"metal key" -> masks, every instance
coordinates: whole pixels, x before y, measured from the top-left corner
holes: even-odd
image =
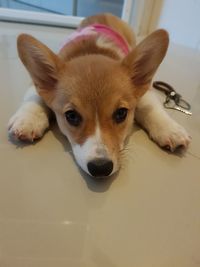
[[[175,105],[173,109],[180,111],[188,115],[192,115],[192,112],[189,111],[181,107]]]
[[[188,115],[192,115],[192,114],[191,110],[190,112],[191,106],[187,101],[183,99],[181,95],[176,92],[172,86],[164,82],[160,81],[157,81],[153,83],[153,87],[156,89],[161,91],[165,93],[166,97],[165,101],[163,104],[165,108],[177,110],[184,113]]]
[[[174,102],[168,100],[170,99],[167,99],[163,104],[165,108],[170,109],[178,110],[179,111],[184,113],[188,115],[192,115],[192,112],[188,110],[176,105],[175,103],[174,105]]]

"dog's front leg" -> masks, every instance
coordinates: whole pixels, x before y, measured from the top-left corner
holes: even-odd
[[[154,90],[149,90],[140,100],[137,106],[135,116],[137,122],[143,127],[147,130],[151,138],[160,146],[168,149],[174,152],[178,147],[187,148],[191,138],[183,127],[173,120],[167,113],[155,95]]]
[[[45,131],[49,126],[49,121],[50,111],[41,98],[37,93],[35,87],[31,86],[27,92],[24,97],[24,100],[22,104],[15,114],[10,118],[8,125],[9,133],[19,140],[34,141],[34,140],[42,137]]]

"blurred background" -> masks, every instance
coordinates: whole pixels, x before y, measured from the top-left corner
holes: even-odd
[[[118,16],[121,16],[123,4],[124,0],[97,0],[99,1],[91,0],[58,0],[54,1],[50,0],[0,0],[1,7],[6,7],[6,8],[26,10],[33,11],[56,13],[56,14],[67,15],[79,16],[83,17],[100,12],[110,12]]]
[[[110,12],[115,15],[121,17],[131,25],[135,31],[137,35],[142,36],[146,35],[158,28],[164,28],[169,31],[172,42],[200,50],[200,0],[59,0],[55,1],[49,0],[0,0],[0,19],[3,20],[19,21],[24,22],[37,23],[49,24],[53,25],[76,27],[80,21],[79,18],[102,12]],[[55,15],[57,19],[55,20]]]

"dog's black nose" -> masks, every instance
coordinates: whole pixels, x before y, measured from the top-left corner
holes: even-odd
[[[113,169],[113,162],[111,160],[105,159],[95,159],[95,160],[88,162],[87,166],[89,171],[92,176],[97,177],[109,176],[111,173]]]

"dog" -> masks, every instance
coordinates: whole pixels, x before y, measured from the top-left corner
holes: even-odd
[[[130,26],[116,16],[107,13],[93,16],[84,19],[77,30],[65,40],[58,54],[54,53],[46,46],[28,34],[21,34],[18,38],[17,44],[19,56],[29,73],[34,84],[25,95],[22,105],[9,121],[9,133],[19,140],[33,141],[42,137],[49,126],[49,121],[52,110],[55,115],[60,130],[67,138],[71,144],[72,150],[77,163],[85,172],[94,177],[109,177],[120,169],[120,155],[124,148],[126,141],[132,130],[134,119],[147,131],[151,139],[161,147],[167,148],[173,152],[179,147],[188,148],[190,137],[184,128],[174,121],[166,112],[150,88],[153,76],[165,56],[169,42],[168,33],[162,29],[155,31],[137,45],[134,34]]]

